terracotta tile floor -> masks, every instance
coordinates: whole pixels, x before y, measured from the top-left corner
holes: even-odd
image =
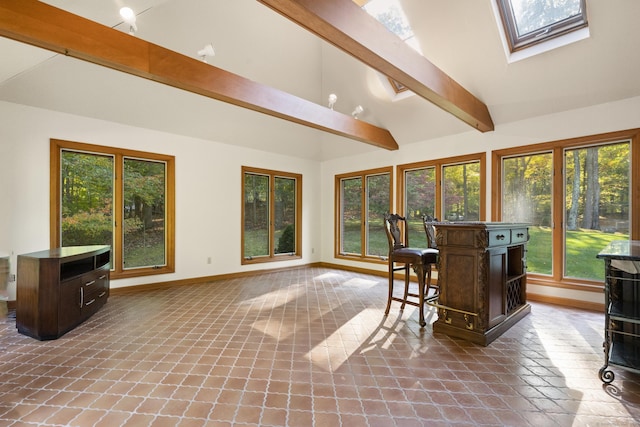
[[[420,330],[414,306],[400,312],[395,302],[388,318],[382,317],[386,299],[385,278],[327,269],[304,268],[206,284],[111,296],[107,305],[81,326],[57,340],[41,342],[17,333],[11,315],[0,322],[0,426],[229,426],[465,426],[563,426],[638,425],[640,421],[640,376],[614,369],[616,377],[611,386],[604,386],[597,375],[602,363],[603,314],[533,303],[531,313],[489,346],[482,347],[439,334],[434,336],[430,325]],[[435,320],[430,308],[428,320]]]

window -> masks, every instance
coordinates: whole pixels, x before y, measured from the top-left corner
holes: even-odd
[[[596,260],[596,255],[612,240],[636,239],[640,233],[640,225],[632,221],[631,212],[639,208],[638,194],[633,197],[632,188],[638,188],[638,158],[639,130],[627,131],[528,146],[494,152],[494,182],[499,183],[494,201],[494,216],[496,220],[530,223],[530,240],[528,244],[527,262],[532,284],[544,284],[582,289],[594,289],[601,292],[604,275],[603,263]]]
[[[542,152],[502,158],[502,205],[501,220],[507,222],[522,222],[530,224],[530,241],[527,248],[527,269],[529,273],[551,274],[551,262],[553,258],[553,249],[551,241],[553,156],[552,152]]]
[[[451,221],[478,221],[480,217],[480,161],[442,166],[442,218]]]
[[[380,260],[388,255],[389,248],[383,222],[385,213],[391,212],[392,178],[392,167],[345,174],[336,176],[335,190],[336,198],[336,237],[336,257],[352,258],[356,257],[365,260]]]
[[[51,198],[52,202],[51,221],[51,247],[106,244],[112,246],[112,279],[146,275],[174,272],[174,158],[170,156],[51,139]]]
[[[586,259],[592,247],[595,251],[594,256],[612,240],[629,240],[630,220],[630,140],[613,143],[566,149],[564,153],[564,181],[565,195],[564,240],[564,276],[569,278],[588,279],[604,281],[604,268],[600,262],[596,263]]]
[[[243,197],[242,216],[243,220],[242,235],[242,264],[278,261],[301,257],[301,217],[302,195],[302,175],[247,167],[242,167],[243,183]]]
[[[511,53],[588,26],[585,0],[496,0],[502,22]]]
[[[402,214],[406,216],[409,229],[409,241],[413,244],[424,243],[425,236],[421,217],[426,214],[442,220],[460,220],[475,221],[484,219],[485,153],[476,154],[416,163],[398,166],[398,186],[402,199],[400,209]]]

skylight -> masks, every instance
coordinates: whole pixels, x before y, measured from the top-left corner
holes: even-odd
[[[395,34],[417,51],[421,53],[420,49],[411,27],[404,11],[398,0],[368,0],[362,7],[367,13],[384,25],[387,29]],[[362,4],[362,1],[356,1],[357,4]]]
[[[422,54],[421,50],[405,13],[398,0],[352,0],[370,15],[382,24],[390,31],[395,34],[416,51]],[[407,91],[406,87],[400,83],[394,80],[389,78],[389,81],[396,94]]]
[[[515,52],[583,28],[587,27],[586,0],[496,0],[498,8],[510,51]]]

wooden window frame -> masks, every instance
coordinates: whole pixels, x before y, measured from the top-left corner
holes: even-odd
[[[640,128],[541,143],[492,151],[492,219],[500,222],[502,213],[502,159],[506,157],[522,156],[544,152],[549,152],[553,154],[552,166],[553,170],[552,195],[552,243],[553,247],[552,274],[548,276],[534,273],[528,273],[528,282],[532,284],[585,291],[602,292],[604,285],[598,281],[568,277],[564,277],[563,267],[564,253],[563,249],[564,213],[564,154],[566,149],[585,147],[625,141],[630,141],[631,158],[630,185],[631,210],[630,219],[630,240],[640,240],[640,216],[636,214],[640,209]]]
[[[60,174],[61,154],[63,150],[75,151],[88,154],[113,156],[114,160],[114,218],[112,258],[111,280],[143,276],[174,273],[175,269],[175,157],[167,155],[117,148],[55,139],[50,139],[50,248],[60,247],[61,241],[61,178]],[[123,267],[123,189],[123,166],[125,157],[166,163],[165,192],[165,265],[125,269]]]
[[[334,257],[339,259],[354,260],[376,263],[387,263],[386,259],[382,259],[380,256],[370,255],[367,254],[367,230],[366,217],[368,219],[366,197],[367,197],[366,180],[367,177],[376,175],[389,174],[389,212],[393,212],[393,203],[394,199],[393,188],[393,166],[383,167],[335,175],[334,188],[334,195],[335,199],[334,204],[334,240],[335,244],[334,251]],[[363,187],[361,193],[361,229],[360,233],[361,237],[361,254],[342,253],[342,239],[341,228],[342,220],[341,216],[342,196],[342,188],[341,183],[343,179],[361,178],[363,181]]]
[[[241,245],[240,249],[241,253],[241,265],[286,261],[302,258],[302,175],[295,173],[279,171],[246,166],[242,166],[241,181]],[[254,257],[244,257],[245,228],[244,224],[245,210],[245,193],[244,178],[247,173],[268,176],[270,197],[269,204],[269,255]],[[296,223],[295,230],[295,253],[291,253],[275,254],[275,243],[274,239],[275,231],[275,222],[272,220],[275,209],[275,187],[274,183],[276,178],[284,178],[295,179],[296,183],[296,208],[295,219]]]
[[[405,184],[405,171],[434,167],[436,187],[435,196],[435,210],[436,216],[439,220],[443,220],[443,193],[442,186],[443,168],[447,166],[453,166],[478,162],[480,163],[480,191],[479,212],[480,220],[484,221],[486,217],[486,152],[472,154],[431,160],[399,165],[397,167],[397,192],[399,196],[398,207],[399,214],[406,215]]]

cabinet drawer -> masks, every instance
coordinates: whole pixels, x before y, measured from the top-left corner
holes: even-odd
[[[108,297],[108,281],[109,275],[108,271],[98,270],[82,277],[82,296],[83,306],[88,306],[94,304],[99,300]]]
[[[506,229],[500,230],[492,230],[488,231],[489,240],[488,245],[490,247],[507,245],[511,243],[511,235],[510,230]]]
[[[511,243],[523,243],[528,241],[528,231],[525,227],[521,229],[515,229],[511,230]]]

